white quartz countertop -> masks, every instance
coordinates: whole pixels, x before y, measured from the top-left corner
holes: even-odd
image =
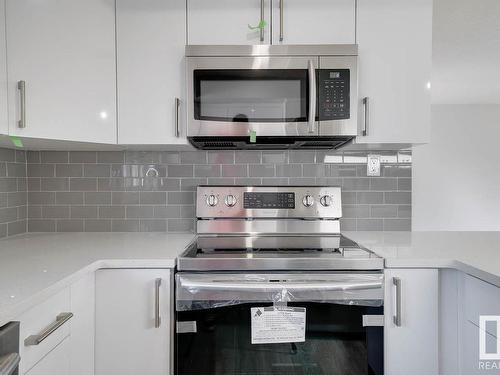
[[[447,268],[456,269],[464,272],[500,287],[500,232],[443,232],[344,232],[343,234],[357,243],[384,258],[386,268]]]
[[[194,234],[137,233],[42,233],[26,235],[0,240],[0,326],[87,274],[101,268],[174,268],[176,258],[194,238]],[[477,277],[500,287],[500,232],[344,232],[343,234],[384,258],[386,268],[453,268]]]
[[[36,233],[0,240],[0,326],[16,317],[23,312],[85,275],[101,268],[174,268],[177,257],[194,238],[194,234],[138,233]]]

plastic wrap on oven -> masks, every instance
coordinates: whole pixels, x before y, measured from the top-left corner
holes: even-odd
[[[295,302],[310,302],[365,306],[383,306],[384,286],[382,273],[338,273],[290,274],[235,274],[213,273],[194,273],[192,274],[176,274],[176,311],[184,311],[206,309],[249,303],[272,303],[277,305]]]

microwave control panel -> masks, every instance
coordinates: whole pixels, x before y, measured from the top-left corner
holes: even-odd
[[[319,69],[317,74],[318,90],[318,120],[322,121],[333,120],[341,120],[350,118],[350,73],[349,69]]]

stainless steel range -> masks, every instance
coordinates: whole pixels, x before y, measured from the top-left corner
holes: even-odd
[[[178,260],[178,271],[287,270],[383,270],[383,259],[340,234],[339,220],[342,215],[341,198],[341,191],[339,187],[320,187],[208,186],[199,186],[197,193],[197,228],[198,238]]]
[[[378,326],[383,314],[383,259],[340,234],[340,221],[342,214],[340,187],[200,186],[197,191],[197,238],[178,259],[176,279],[176,374],[290,374],[383,374],[383,327]]]

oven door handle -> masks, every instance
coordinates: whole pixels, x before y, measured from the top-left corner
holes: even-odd
[[[383,287],[383,281],[373,281],[349,283],[343,282],[313,282],[309,283],[279,282],[240,282],[236,281],[226,282],[207,282],[183,279],[182,288],[190,290],[207,290],[230,291],[261,292],[286,290],[293,291],[321,290],[326,291],[346,291],[375,289],[379,289]]]

